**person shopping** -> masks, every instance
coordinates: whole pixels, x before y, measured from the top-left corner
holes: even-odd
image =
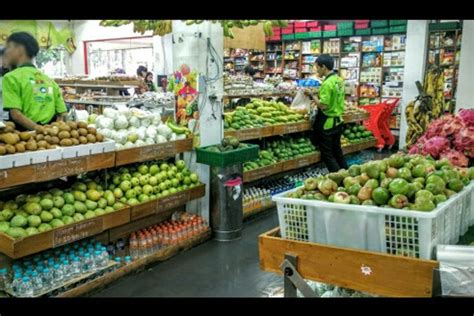
[[[39,53],[39,45],[35,38],[27,32],[18,32],[11,34],[7,39],[6,44],[5,57],[11,70],[3,77],[3,106],[4,110],[8,110],[10,119],[14,121],[19,129],[42,131],[42,125],[50,123],[55,118],[63,121],[67,111],[62,95],[61,91],[57,83],[35,67],[32,62],[34,57]]]
[[[145,82],[148,88],[148,91],[152,92],[156,92],[158,90],[153,82],[153,73],[151,72],[147,72],[145,79]]]
[[[341,146],[341,137],[343,130],[343,123],[342,116],[344,112],[344,83],[342,78],[335,73],[334,68],[334,60],[330,55],[322,54],[316,59],[316,67],[317,73],[320,78],[324,78],[319,90],[319,97],[314,97],[307,92],[306,93],[313,101],[313,105],[319,109],[313,126],[313,140],[319,148],[322,159],[330,172],[336,172],[341,169],[347,169],[348,167],[343,154]]]

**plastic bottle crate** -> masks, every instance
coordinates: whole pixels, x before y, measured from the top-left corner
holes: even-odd
[[[371,27],[381,28],[386,27],[389,25],[388,22],[388,20],[372,20],[371,23]]]
[[[407,20],[389,20],[389,24],[390,26],[394,26],[407,25]]]
[[[285,197],[287,193],[297,190],[297,188],[274,196],[272,200],[276,202],[277,206],[281,234],[283,238],[327,244],[342,247],[361,249],[365,250],[425,259],[431,259],[433,255],[433,249],[438,244],[452,244],[457,242],[461,233],[456,222],[457,214],[472,214],[474,206],[469,203],[472,197],[474,189],[473,182],[462,191],[440,205],[434,210],[430,212],[411,211],[380,207],[332,203],[323,201],[296,199]]]
[[[196,161],[200,163],[218,167],[224,167],[241,163],[252,160],[258,159],[259,155],[258,156],[259,145],[247,144],[247,147],[233,150],[225,152],[214,152],[206,150],[209,146],[196,149],[197,155]]]

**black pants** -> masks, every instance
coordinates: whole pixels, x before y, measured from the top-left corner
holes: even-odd
[[[313,143],[318,146],[321,153],[322,160],[326,165],[330,172],[336,172],[342,169],[347,169],[348,167],[343,154],[341,144],[341,137],[343,130],[343,125],[341,124],[329,130],[324,130],[322,124],[323,118],[320,117],[319,120],[317,117],[313,130]]]

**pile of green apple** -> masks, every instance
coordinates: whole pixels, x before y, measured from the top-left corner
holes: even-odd
[[[0,232],[5,233],[13,238],[19,238],[32,235],[76,222],[113,212],[126,206],[117,200],[112,191],[106,190],[95,181],[87,180],[87,181],[74,183],[70,189],[62,190],[55,188],[35,194],[21,194],[15,197],[15,199],[4,202],[0,202]]]
[[[113,192],[115,198],[122,202],[130,205],[134,205],[163,197],[197,186],[200,182],[197,174],[190,171],[183,160],[177,160],[174,164],[165,162],[154,162],[144,163],[130,167],[123,167],[111,172],[108,179],[108,189]]]
[[[343,170],[315,178],[305,179],[304,186],[293,192],[289,193],[287,197],[315,200],[320,200],[345,204],[369,205],[427,212],[434,210],[438,205],[448,200],[451,196],[460,191],[474,179],[474,167],[468,168],[461,168],[453,166],[447,159],[438,160],[420,155],[407,155],[399,153],[382,160],[369,162],[362,165],[353,165],[347,170]]]

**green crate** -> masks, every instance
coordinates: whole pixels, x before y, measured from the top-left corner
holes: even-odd
[[[353,29],[354,26],[354,22],[338,22],[337,25],[337,30],[342,30]]]
[[[353,36],[354,34],[354,30],[352,29],[341,29],[343,30],[338,30],[337,32],[337,36]]]
[[[430,23],[429,25],[429,29],[430,31],[434,31],[453,30],[460,29],[460,23],[458,22],[444,22],[440,23]]]
[[[316,31],[314,32],[310,32],[306,33],[309,35],[309,38],[321,38],[323,34],[322,35],[322,31]]]
[[[307,39],[320,38],[322,36],[321,32],[305,32],[303,33],[295,33],[295,39]]]
[[[407,20],[389,20],[389,25],[392,26],[398,26],[407,25]]]
[[[372,28],[372,35],[379,35],[388,34],[390,30],[389,27],[385,27],[383,28]]]
[[[282,40],[294,40],[295,38],[295,34],[282,34]]]
[[[371,28],[367,28],[363,29],[356,29],[355,31],[355,35],[358,36],[366,36],[371,35]]]
[[[397,26],[392,26],[389,28],[389,32],[392,33],[406,33],[407,27],[407,25],[401,25]]]
[[[371,23],[371,27],[373,28],[375,27],[380,28],[387,27],[388,25],[388,20],[372,20]]]
[[[322,31],[324,39],[325,38],[336,37],[337,35],[337,31]]]
[[[225,167],[233,165],[240,164],[247,161],[254,160],[259,158],[259,146],[252,144],[245,144],[248,146],[245,148],[241,148],[230,151],[224,152],[217,152],[207,151],[206,149],[212,146],[202,147],[196,149],[197,155],[196,162],[217,167]]]

